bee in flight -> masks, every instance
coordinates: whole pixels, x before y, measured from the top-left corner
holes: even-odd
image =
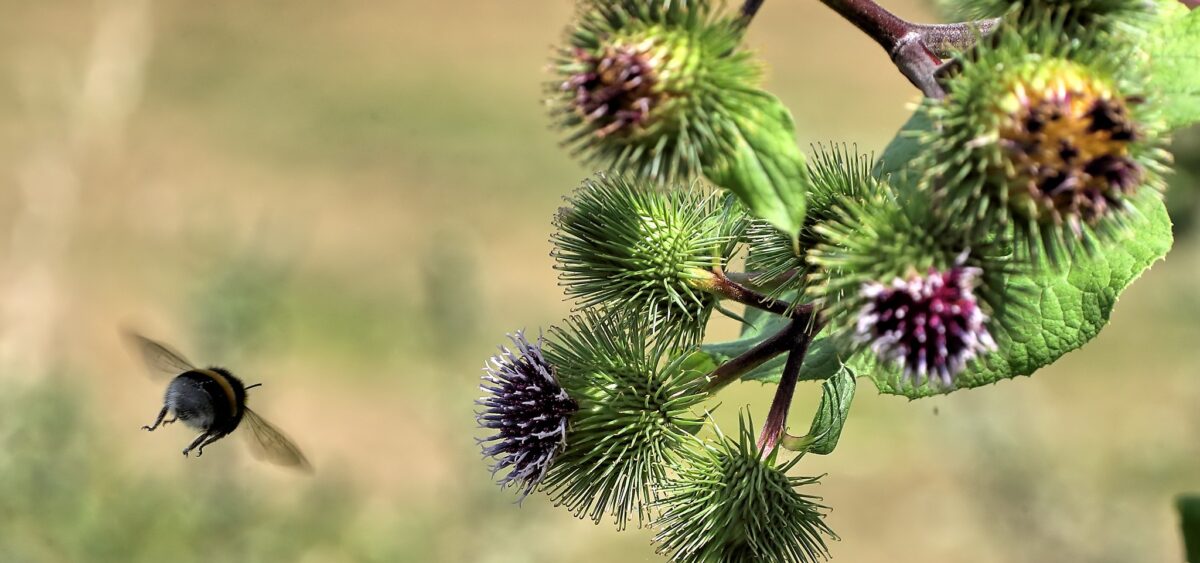
[[[252,436],[248,441],[256,457],[279,465],[311,470],[309,463],[295,444],[246,405],[246,391],[262,384],[246,386],[228,370],[218,367],[198,368],[169,346],[134,333],[127,333],[128,338],[138,350],[147,366],[157,375],[174,376],[166,389],[164,404],[153,424],[141,427],[149,432],[178,420],[202,433],[181,452],[186,456],[195,449],[197,458],[202,455],[203,448],[233,432],[245,418]],[[166,419],[168,414],[173,414],[173,418]]]

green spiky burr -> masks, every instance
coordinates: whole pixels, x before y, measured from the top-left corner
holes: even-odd
[[[791,476],[787,474],[801,458],[782,463],[778,461],[779,450],[764,453],[757,446],[744,419],[738,437],[734,439],[718,436],[717,442],[704,445],[679,472],[662,486],[664,512],[655,525],[661,531],[654,537],[660,551],[679,563],[754,562],[806,563],[829,558],[825,540],[838,538],[824,522],[825,508],[819,498],[799,491],[818,482],[817,478]]]
[[[741,45],[744,23],[706,0],[667,0],[655,2],[593,0],[581,2],[574,22],[552,64],[556,78],[550,85],[548,103],[555,121],[568,133],[564,144],[591,165],[618,170],[665,185],[702,175],[737,195],[754,214],[795,237],[804,216],[808,181],[803,155],[796,146],[793,122],[789,111],[773,96],[761,89],[761,65]]]
[[[565,448],[541,484],[557,504],[563,505],[577,516],[598,522],[610,517],[621,529],[631,520],[647,524],[658,487],[666,477],[668,468],[677,463],[704,421],[691,410],[708,396],[702,391],[703,373],[687,368],[682,360],[669,361],[669,347],[648,341],[644,325],[627,315],[590,312],[553,331],[545,355],[555,367],[566,392],[578,402],[578,410],[573,416]]]
[[[651,332],[667,341],[691,344],[699,340],[718,298],[703,289],[715,270],[725,266],[733,253],[742,220],[719,194],[697,184],[663,191],[643,180],[601,174],[589,179],[570,197],[555,219],[557,229],[552,238],[558,271],[567,293],[583,307],[602,306],[629,313],[642,320]]]
[[[1130,202],[1142,192],[1159,192],[1163,187],[1161,176],[1167,156],[1159,144],[1161,124],[1153,91],[1147,92],[1140,69],[1146,62],[1139,51],[1095,47],[1096,43],[1069,38],[1058,21],[1003,28],[993,39],[960,58],[961,70],[946,81],[948,94],[944,100],[927,102],[925,109],[934,126],[926,137],[925,186],[934,191],[939,213],[945,220],[963,226],[975,240],[993,236],[1011,236],[1019,256],[1035,264],[1063,265],[1079,252],[1091,252],[1097,241],[1112,240],[1121,233],[1134,209]]]

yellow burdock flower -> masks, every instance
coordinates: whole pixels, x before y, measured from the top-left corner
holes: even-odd
[[[1131,145],[1140,138],[1127,106],[1142,101],[1137,98],[1122,98],[1110,85],[1087,75],[1086,70],[1068,61],[1051,61],[1031,77],[1011,80],[1008,94],[997,106],[1000,121],[999,138],[1004,157],[1005,175],[1009,178],[1007,198],[1012,209],[1041,223],[1066,224],[1076,237],[1083,237],[1083,224],[1094,226],[1108,214],[1123,211],[1127,200],[1142,183],[1145,169],[1131,157]]]
[[[1095,242],[1110,239],[1123,230],[1137,197],[1154,195],[1163,187],[1159,174],[1167,157],[1160,147],[1156,101],[1140,76],[1144,62],[1135,50],[1099,49],[1091,42],[1065,37],[1060,24],[1051,22],[1028,28],[1003,28],[992,40],[961,56],[961,70],[946,80],[947,97],[924,106],[933,127],[926,137],[923,184],[933,191],[942,218],[966,227],[974,240],[1012,239],[1019,255],[1040,263],[1041,256],[1058,266],[1079,249],[1092,251]]]

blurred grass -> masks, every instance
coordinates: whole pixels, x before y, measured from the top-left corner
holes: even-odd
[[[273,498],[269,491],[259,491],[228,469],[190,473],[185,479],[169,480],[112,460],[113,438],[97,433],[93,409],[67,381],[57,380],[28,387],[8,390],[3,400],[4,425],[0,450],[0,561],[273,561],[296,560],[306,553],[328,551],[336,546],[343,555],[365,560],[372,554],[367,550],[347,551],[340,541],[354,523],[356,497],[348,495],[345,486],[329,482],[307,488],[290,503]]]
[[[1186,561],[1191,562],[1200,561],[1200,495],[1192,494],[1182,494],[1175,500],[1180,516],[1180,523],[1181,531],[1184,537],[1186,550]]]
[[[539,103],[547,55],[572,9],[568,1],[522,4],[280,0],[147,3],[152,40],[129,118],[96,134],[104,143],[74,141],[78,110],[70,101],[88,71],[97,27],[108,11],[136,0],[0,0],[0,216],[0,317],[44,320],[51,327],[39,349],[0,339],[0,373],[7,390],[0,408],[0,561],[200,559],[260,561],[653,561],[648,531],[623,532],[578,521],[536,496],[519,508],[491,483],[477,449],[472,411],[480,365],[509,330],[549,326],[568,313],[548,258],[549,220],[563,197],[588,172],[560,150]],[[800,463],[805,474],[829,473],[818,491],[834,509],[830,523],[845,540],[830,547],[838,561],[1171,561],[1182,551],[1171,504],[1176,491],[1197,489],[1200,309],[1200,258],[1194,230],[1129,293],[1099,341],[1034,377],[915,404],[862,389],[836,453]],[[775,2],[766,4],[749,37],[770,63],[769,85],[792,107],[803,142],[848,141],[878,151],[905,118],[914,93],[874,44],[815,2]],[[199,363],[218,362],[263,386],[254,407],[298,439],[318,468],[308,480],[248,461],[234,437],[197,460],[181,460],[185,431],[140,432],[161,402],[162,385],[144,378],[115,335],[124,322],[174,343]],[[78,188],[72,213],[55,217],[33,203],[41,185],[20,180],[48,150]],[[729,389],[716,416],[730,428],[741,405],[752,404],[761,418],[772,388],[742,383]],[[792,426],[806,427],[819,390],[801,388]],[[48,368],[35,372],[7,359],[15,349],[37,355]],[[917,20],[930,17],[912,1],[888,5]],[[22,286],[22,272],[54,284]],[[51,253],[38,245],[57,236],[65,241]],[[719,320],[715,333],[729,335],[737,326]],[[1178,194],[1196,179],[1180,173]]]

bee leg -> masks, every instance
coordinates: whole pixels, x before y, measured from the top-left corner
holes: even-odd
[[[218,440],[224,436],[223,434],[213,434],[206,440],[198,446],[197,451],[197,458],[201,456],[204,447]]]
[[[178,416],[176,414],[176,416],[172,418],[167,420],[163,420],[162,423],[164,425],[172,424],[178,420]]]
[[[205,439],[209,437],[209,432],[204,432],[199,435],[195,440],[182,450],[182,452],[185,457],[189,455],[190,452],[201,444]]]
[[[147,431],[152,431],[156,429],[159,425],[163,423],[164,418],[168,412],[169,408],[166,406],[164,406],[158,415],[156,419],[152,425],[144,426],[141,428]]]

